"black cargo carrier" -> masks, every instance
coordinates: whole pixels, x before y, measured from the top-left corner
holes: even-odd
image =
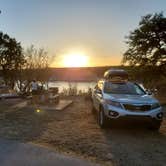
[[[111,81],[116,80],[127,81],[128,79],[128,74],[125,70],[121,69],[109,69],[111,70],[107,70],[104,74],[104,78],[108,80],[113,80]]]

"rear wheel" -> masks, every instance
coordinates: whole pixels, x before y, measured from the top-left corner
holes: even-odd
[[[109,121],[107,117],[105,116],[103,108],[100,108],[100,110],[98,114],[98,123],[101,128],[107,128],[109,124]]]

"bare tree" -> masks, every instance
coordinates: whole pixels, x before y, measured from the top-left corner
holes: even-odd
[[[35,79],[36,80],[41,82],[41,84],[44,84],[48,82],[50,76],[50,72],[49,68],[51,64],[54,59],[55,56],[53,55],[48,55],[48,53],[42,48],[37,49],[33,46],[35,45],[32,45],[29,47],[24,51],[25,63],[22,67],[22,71],[20,73],[20,78],[18,82],[19,85],[18,86],[20,90],[20,91],[25,92],[29,91],[29,86],[31,81]]]

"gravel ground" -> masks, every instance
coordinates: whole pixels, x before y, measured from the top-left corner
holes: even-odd
[[[100,129],[96,122],[96,116],[91,113],[91,103],[82,97],[73,97],[74,104],[62,111],[49,111],[43,110],[37,111],[34,109],[26,107],[19,109],[9,109],[7,105],[1,103],[0,112],[0,137],[17,140],[24,142],[31,142],[50,147],[65,153],[74,154],[93,160],[103,165],[133,166],[140,166],[144,165],[155,166],[164,166],[166,162],[166,117],[165,117],[159,132],[154,132],[148,129],[144,126],[140,126],[133,124],[123,124],[119,126],[114,126],[109,129]]]

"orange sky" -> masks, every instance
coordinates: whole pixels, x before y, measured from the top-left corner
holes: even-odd
[[[84,61],[85,58],[74,58],[69,63],[65,62],[65,64],[92,66],[120,65],[123,53],[126,51],[127,47],[125,43],[125,37],[138,26],[141,16],[151,13],[165,11],[166,4],[166,0],[138,0],[140,1],[132,0],[26,0],[1,0],[0,28],[3,32],[8,34],[12,37],[16,38],[17,41],[21,42],[21,45],[25,48],[29,47],[32,43],[36,48],[45,48],[48,52],[49,55],[56,55],[56,59],[52,62],[52,66],[57,67],[68,67],[64,66],[65,56],[67,60],[70,54],[79,54],[87,56],[87,63],[82,63],[81,59]],[[76,60],[81,62],[76,63]]]
[[[125,49],[120,48],[122,49],[119,51],[106,49],[104,50],[103,48],[99,47],[94,47],[94,45],[91,45],[92,47],[91,49],[90,45],[85,45],[83,46],[74,44],[72,45],[76,47],[71,47],[72,43],[71,45],[70,45],[64,49],[62,47],[59,52],[58,50],[55,54],[55,59],[51,66],[54,67],[54,66],[59,67],[74,67],[70,65],[71,63],[76,63],[76,66],[79,62],[79,55],[84,56],[86,57],[87,61],[85,64],[81,63],[80,62],[80,67],[100,66],[120,65],[121,64],[122,56],[122,55],[125,50]],[[73,54],[76,56],[78,56],[78,59],[77,57],[73,59],[69,56]],[[70,61],[70,58],[71,58],[71,61],[73,62],[66,63],[65,59],[66,60]],[[76,62],[77,60],[77,63]]]

